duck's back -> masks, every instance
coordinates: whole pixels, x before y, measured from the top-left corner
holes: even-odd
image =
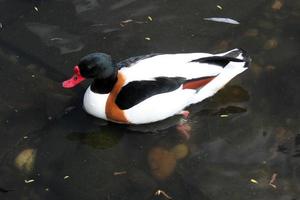
[[[139,60],[126,67],[121,68],[120,71],[125,75],[128,82],[135,80],[151,80],[157,77],[182,77],[187,79],[191,79],[208,76],[213,76],[218,74],[224,69],[220,66],[207,63],[201,63],[194,61],[200,58],[211,56],[213,54],[199,53],[189,53],[185,54],[167,54],[151,56],[151,57]]]

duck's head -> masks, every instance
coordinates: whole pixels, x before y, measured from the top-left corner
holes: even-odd
[[[106,80],[113,80],[116,78],[117,74],[117,68],[115,68],[112,61],[111,56],[108,55],[103,53],[91,53],[82,58],[79,62],[79,64],[74,67],[74,75],[69,79],[63,82],[63,87],[66,88],[70,88],[74,87],[86,79],[95,79],[101,82],[101,81],[106,82]]]

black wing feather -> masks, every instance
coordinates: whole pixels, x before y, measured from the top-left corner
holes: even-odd
[[[154,80],[133,81],[124,86],[119,93],[116,98],[115,104],[116,103],[120,109],[124,110],[128,109],[150,97],[158,94],[165,93],[173,91],[177,89],[184,83],[185,79],[186,78],[178,77],[174,77],[170,78],[164,77],[159,77]]]
[[[208,57],[205,57],[193,60],[190,62],[194,62],[205,63],[217,65],[223,67],[225,67],[228,63],[232,61],[233,62],[244,62],[246,61],[237,58],[225,56],[212,56]]]
[[[132,57],[124,60],[116,64],[117,68],[120,69],[124,67],[129,67],[133,64],[139,61],[144,59],[153,57],[160,54],[154,53],[152,53],[154,54],[149,54],[140,56]]]

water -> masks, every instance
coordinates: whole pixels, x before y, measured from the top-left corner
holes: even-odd
[[[295,200],[300,198],[299,123],[299,107],[300,97],[298,88],[300,73],[299,66],[300,1],[281,0],[240,1],[236,0],[210,1],[199,0],[183,1],[173,0],[145,1],[127,0],[115,1],[88,0],[20,1],[0,0],[0,82],[1,86],[0,95],[0,198],[5,200],[72,199],[90,200],[95,199],[167,199],[161,194],[155,197],[155,192],[161,190],[174,199],[270,199]],[[79,58],[90,52],[101,51],[111,54],[116,62],[132,56],[152,53],[201,52],[218,52],[241,46],[249,52],[253,60],[251,68],[230,82],[227,87],[212,98],[189,108],[191,112],[189,123],[192,129],[190,138],[180,135],[175,127],[179,119],[175,117],[149,126],[127,127],[105,122],[85,114],[81,107],[83,93],[88,84],[73,90],[63,90],[60,82],[69,77]],[[208,17],[228,17],[240,21],[240,26],[202,20]],[[278,174],[273,186],[268,184],[274,174]]]

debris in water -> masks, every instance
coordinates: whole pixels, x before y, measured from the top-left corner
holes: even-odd
[[[0,21],[0,29],[4,28],[3,27],[3,25]]]
[[[254,179],[250,179],[250,182],[256,184],[258,184],[258,181]]]
[[[65,178],[63,179],[67,179],[71,177],[67,175],[63,177]]]
[[[24,180],[24,181],[26,184],[31,183],[35,181],[34,179],[30,179],[28,180]]]
[[[49,39],[52,41],[57,40],[63,40],[63,38],[60,38],[57,37]]]
[[[229,116],[230,115],[224,114],[220,115],[221,118],[225,118]]]
[[[127,19],[129,20],[125,20],[121,21],[120,26],[124,27],[126,23],[127,24],[133,22],[133,20],[131,19]]]
[[[269,181],[269,185],[276,189],[278,187],[273,183],[275,182],[277,177],[277,173],[274,173],[271,178],[270,183]]]
[[[149,37],[145,37],[145,41],[146,40],[150,41],[152,39]]]
[[[240,24],[239,22],[233,19],[229,18],[223,18],[214,17],[210,18],[204,18],[204,20],[218,22],[232,24],[236,24],[234,25]]]
[[[223,9],[222,6],[218,5],[217,4],[217,8],[221,10]]]
[[[35,5],[34,8],[37,12],[39,11],[37,7]]]
[[[129,23],[134,21],[132,19],[128,19],[128,20],[121,21],[121,23],[125,23],[123,24]]]
[[[150,16],[148,16],[149,21],[153,21],[152,17]]]
[[[24,136],[23,139],[27,139],[28,137],[29,136]]]
[[[45,188],[45,192],[46,190],[48,193],[49,189],[50,188]]]
[[[114,172],[113,175],[115,176],[127,174],[127,171],[117,171],[119,172]]]
[[[76,108],[75,106],[70,106],[68,107],[64,110],[64,113],[67,114]]]
[[[172,199],[173,198],[169,196],[165,191],[161,190],[157,190],[155,193],[156,196],[160,196],[161,194],[168,199]]]

